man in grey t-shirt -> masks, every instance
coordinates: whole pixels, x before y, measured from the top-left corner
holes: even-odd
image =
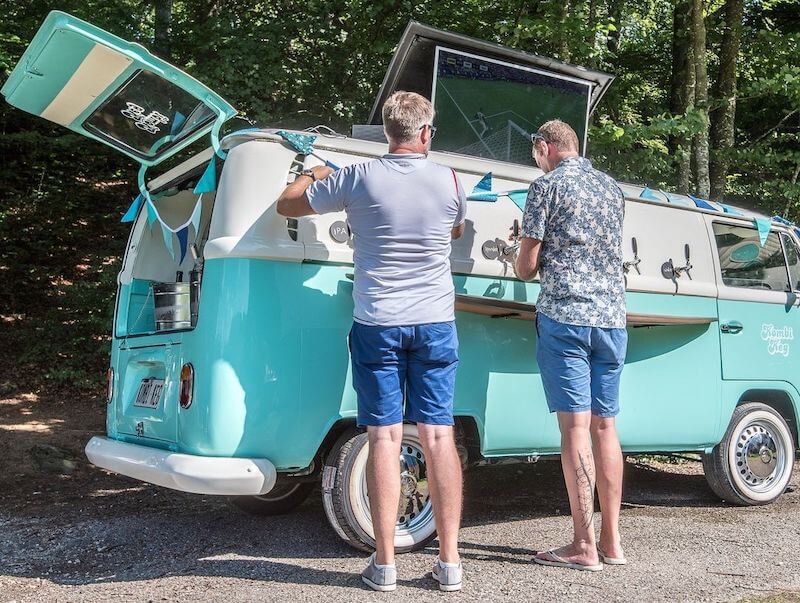
[[[354,237],[354,320],[350,335],[353,382],[358,398],[358,424],[367,428],[369,447],[367,478],[376,549],[361,579],[374,590],[395,590],[394,540],[400,485],[398,463],[405,419],[416,423],[426,459],[430,489],[441,551],[432,571],[442,590],[460,590],[461,568],[457,546],[461,509],[461,468],[454,441],[452,409],[458,346],[454,318],[454,288],[450,268],[451,240],[463,234],[466,206],[463,190],[454,171],[426,159],[434,133],[432,104],[416,93],[396,92],[383,105],[383,121],[390,152],[381,158],[334,171],[322,165],[306,171],[285,189],[277,205],[278,213],[291,217],[345,211]]]

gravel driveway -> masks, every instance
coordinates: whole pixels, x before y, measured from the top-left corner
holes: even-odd
[[[413,600],[418,601],[709,601],[756,600],[800,601],[800,494],[792,489],[774,506],[751,508],[725,507],[709,492],[697,461],[677,465],[628,461],[621,523],[629,565],[594,574],[541,567],[530,562],[534,550],[564,543],[571,527],[558,463],[476,468],[467,474],[462,552],[466,570],[466,588],[459,594],[438,593],[427,574],[436,551],[432,549],[399,557],[399,584],[396,592],[384,594],[364,590],[358,577],[365,556],[347,547],[328,526],[317,491],[293,514],[268,519],[243,515],[221,499],[173,492],[93,470],[77,482],[55,476],[49,487],[27,493],[22,482],[16,492],[5,492],[0,501],[0,601],[327,601]],[[796,487],[799,476],[796,471],[791,484]]]

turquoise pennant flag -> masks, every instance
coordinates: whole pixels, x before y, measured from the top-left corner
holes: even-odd
[[[288,142],[293,149],[302,154],[307,155],[312,154],[314,150],[313,145],[317,137],[313,135],[306,135],[288,132],[281,130],[276,134]]]
[[[527,200],[528,194],[528,190],[522,191],[515,191],[509,192],[508,196],[520,209],[524,211]]]
[[[179,230],[175,233],[178,239],[180,248],[180,258],[178,262],[180,264],[182,264],[185,258],[188,245],[188,240],[189,226],[185,226],[185,227]]]
[[[690,200],[680,195],[672,193],[665,193],[669,203],[681,206],[688,207],[694,207],[694,203]]]
[[[754,222],[758,230],[760,242],[760,244],[763,248],[766,242],[770,232],[771,220],[767,218],[754,218]]]
[[[195,237],[197,237],[199,233],[199,227],[201,218],[202,208],[202,194],[198,199],[194,210],[190,219],[191,224],[194,228],[195,233]]]
[[[643,199],[658,201],[660,200],[649,187],[644,187],[639,197]]]
[[[689,197],[695,204],[699,208],[706,209],[714,211],[718,211],[718,209],[711,205],[708,201],[695,197],[691,195],[688,195]]]
[[[196,194],[200,194],[208,192],[212,192],[216,190],[216,156],[213,156],[202,176],[195,187],[193,192]]]
[[[140,193],[133,201],[131,205],[122,218],[120,223],[128,223],[134,221],[143,201],[144,201],[144,197]]]
[[[179,111],[176,111],[170,128],[170,135],[176,136],[186,121],[186,117]]]
[[[473,201],[480,201],[495,202],[498,197],[498,193],[485,192],[483,193],[474,193],[467,196],[467,199]]]
[[[153,201],[148,201],[146,205],[147,215],[147,222],[148,226],[152,226],[153,223],[159,219],[157,212],[152,202]]]
[[[172,258],[175,259],[175,256],[172,239],[173,232],[167,226],[160,222],[162,234],[166,247]]]
[[[492,188],[492,172],[487,172],[481,179],[474,187],[472,193],[476,193],[491,192]]]

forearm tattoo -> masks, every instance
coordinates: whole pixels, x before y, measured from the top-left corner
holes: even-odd
[[[578,457],[579,465],[576,469],[579,509],[583,527],[587,529],[592,525],[594,510],[594,500],[595,478],[593,460],[590,453],[582,452],[578,452]]]

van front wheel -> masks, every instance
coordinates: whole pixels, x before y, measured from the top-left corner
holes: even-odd
[[[323,504],[329,522],[340,537],[355,548],[366,551],[374,550],[375,542],[368,497],[366,474],[368,450],[367,433],[352,431],[341,437],[329,454],[323,472],[322,486]],[[416,425],[404,425],[402,445],[398,466],[401,480],[401,496],[399,500],[395,536],[395,551],[401,553],[421,549],[436,537],[436,529],[428,486],[426,461]]]
[[[795,457],[794,445],[791,433],[783,417],[774,409],[762,403],[749,402],[738,406],[735,410],[723,439],[710,453],[704,456],[703,465],[707,480],[712,490],[721,498],[730,503],[742,506],[768,504],[777,499],[784,491],[792,474]]]
[[[271,491],[264,495],[246,496],[235,496],[229,497],[230,504],[250,514],[265,516],[270,516],[284,514],[294,509],[304,502],[315,486],[315,482],[304,482],[284,480],[279,479]]]

